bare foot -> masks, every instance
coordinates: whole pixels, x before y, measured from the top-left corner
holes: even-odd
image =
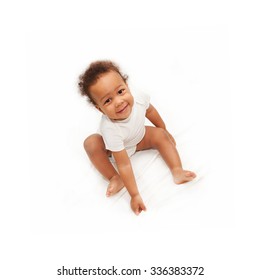
[[[174,181],[176,184],[180,184],[188,182],[193,180],[196,176],[196,174],[194,172],[181,169],[178,169],[173,172],[174,177]]]
[[[121,190],[124,186],[123,182],[120,177],[119,175],[117,175],[113,176],[110,180],[110,182],[107,189],[106,196],[109,197],[115,194]]]

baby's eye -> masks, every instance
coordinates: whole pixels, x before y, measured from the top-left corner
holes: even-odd
[[[126,89],[120,89],[118,92],[118,94],[123,94],[125,90]]]
[[[104,105],[105,105],[111,102],[111,98],[109,98],[105,100]]]

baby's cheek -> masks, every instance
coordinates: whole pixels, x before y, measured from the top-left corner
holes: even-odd
[[[132,105],[133,105],[134,101],[134,99],[132,95],[130,95],[129,100]]]

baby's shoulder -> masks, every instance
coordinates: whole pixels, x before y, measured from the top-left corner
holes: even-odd
[[[100,122],[100,126],[101,126],[111,127],[109,126],[113,127],[114,125],[114,124],[111,119],[110,119],[104,114],[102,114]]]
[[[133,94],[134,98],[136,103],[143,105],[146,107],[148,107],[150,102],[150,96],[146,93],[142,91],[138,90],[135,90]]]
[[[105,115],[102,115],[100,122],[100,126],[99,124],[100,130],[101,132],[110,131],[117,129],[117,127],[116,122],[114,122]]]

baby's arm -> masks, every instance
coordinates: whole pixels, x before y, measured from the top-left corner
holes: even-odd
[[[150,120],[156,127],[164,128],[170,138],[173,142],[176,146],[176,144],[175,140],[171,134],[167,131],[166,126],[163,120],[158,112],[155,107],[151,104],[150,104],[146,112],[146,118]]]
[[[166,128],[165,124],[163,120],[156,109],[152,104],[150,104],[146,112],[146,118],[150,120],[156,127],[160,127],[161,128],[166,129]]]
[[[131,197],[131,207],[135,214],[139,215],[141,211],[146,210],[146,208],[139,193],[135,179],[133,172],[131,163],[127,153],[125,149],[124,150],[117,152],[113,152],[113,155],[117,165],[119,173],[121,178]]]

